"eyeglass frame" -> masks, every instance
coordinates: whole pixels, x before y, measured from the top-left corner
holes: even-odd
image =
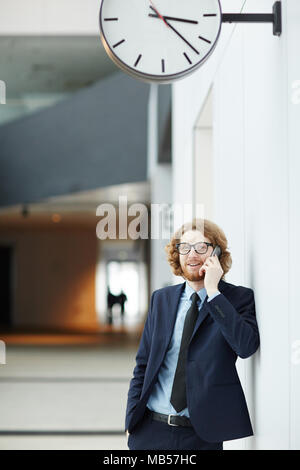
[[[198,254],[206,254],[208,250],[208,247],[211,246],[213,247],[214,246],[213,243],[205,242],[206,241],[202,242],[198,242],[194,244],[189,244],[191,243],[185,242],[177,243],[175,246],[179,254],[183,255],[184,256],[190,253],[191,249],[194,248],[194,251]],[[202,243],[206,245],[207,247],[206,251],[204,253],[200,253],[196,250],[195,246],[199,244],[200,243]],[[183,244],[186,244],[190,246],[190,248],[188,252],[183,254],[179,252],[179,251],[178,247]]]

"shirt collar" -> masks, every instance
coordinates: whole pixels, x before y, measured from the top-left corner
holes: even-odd
[[[195,292],[193,288],[189,285],[187,281],[186,282],[185,289],[185,293],[188,299],[190,299],[191,295]],[[204,287],[197,291],[197,292],[202,302],[203,301],[204,301],[207,294],[205,287]]]

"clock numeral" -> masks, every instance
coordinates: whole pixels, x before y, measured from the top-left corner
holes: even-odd
[[[134,65],[136,67],[138,64],[142,56],[142,54],[140,54],[137,59]]]
[[[161,62],[162,62],[162,71],[164,74],[165,70],[165,61],[163,58]]]
[[[114,45],[113,44],[113,48],[117,47],[118,46],[124,42],[125,42],[125,39],[124,39],[120,41]]]
[[[204,17],[213,17],[217,16],[217,14],[203,14]]]
[[[212,44],[210,43],[212,42],[207,39],[201,36],[198,36],[199,38],[200,39],[210,44]]]
[[[104,21],[117,21],[120,19],[116,18],[104,18]]]
[[[186,53],[184,53],[184,55],[189,63],[192,64],[191,60],[190,59]]]

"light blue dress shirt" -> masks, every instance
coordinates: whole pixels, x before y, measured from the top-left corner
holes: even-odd
[[[174,327],[173,334],[167,351],[159,372],[156,384],[154,386],[146,406],[151,410],[160,413],[169,415],[170,414],[190,417],[189,412],[187,407],[179,412],[175,410],[170,401],[173,383],[176,370],[182,335],[184,324],[186,314],[190,307],[192,302],[190,298],[195,291],[193,290],[186,281],[186,285],[179,302],[176,321]],[[207,295],[206,289],[202,288],[197,292],[200,298],[198,304],[198,309],[200,310]],[[208,302],[221,293],[219,291],[208,298]]]

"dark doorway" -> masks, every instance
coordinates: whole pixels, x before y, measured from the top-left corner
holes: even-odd
[[[0,327],[10,327],[12,324],[12,301],[11,296],[12,288],[11,290],[12,270],[12,265],[13,247],[0,245]]]

